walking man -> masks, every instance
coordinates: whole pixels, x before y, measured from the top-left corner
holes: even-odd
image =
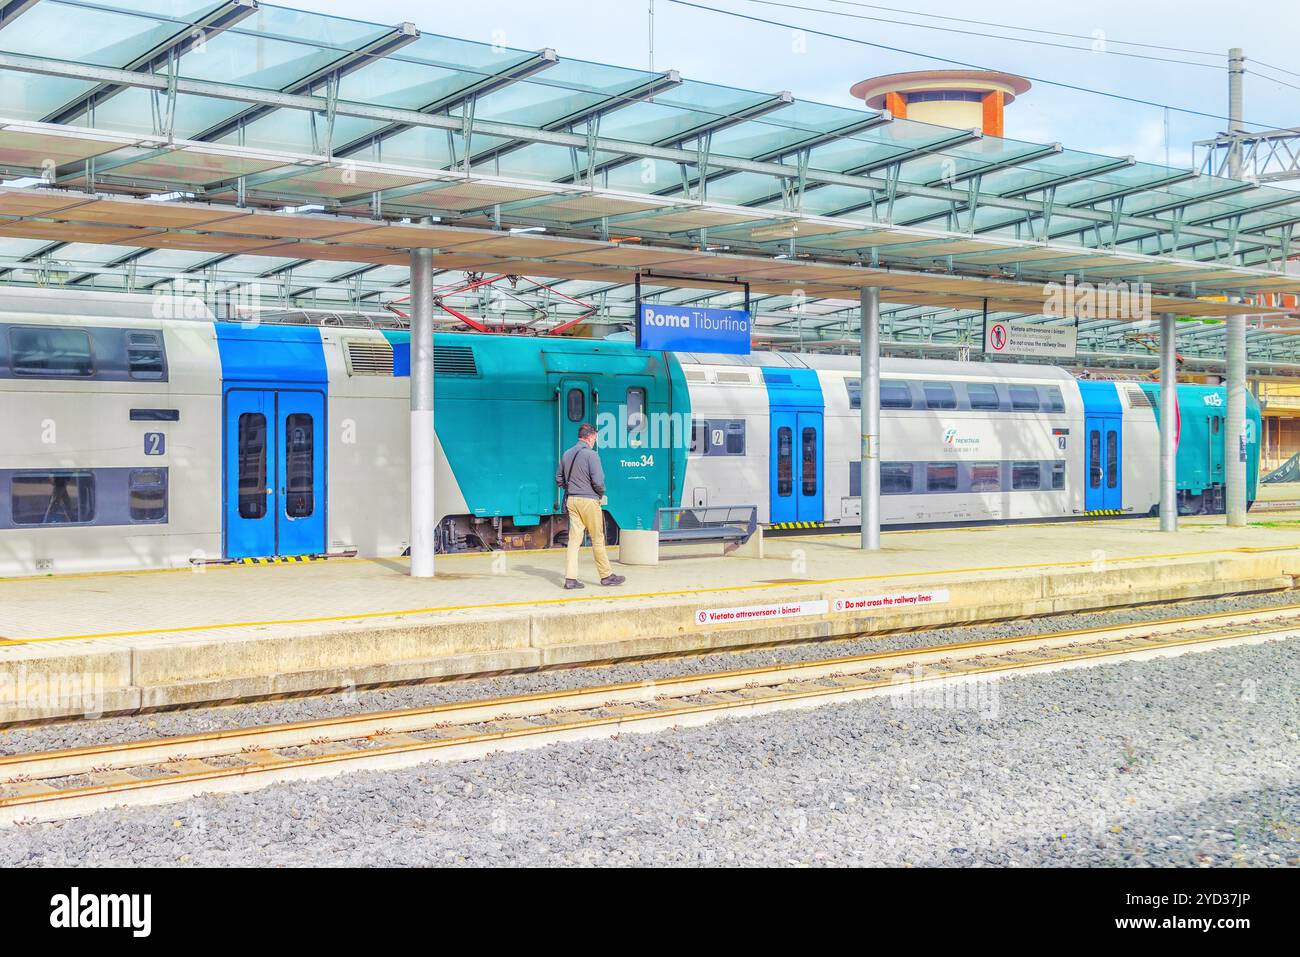
[[[605,478],[599,456],[595,450],[597,431],[592,424],[582,424],[578,432],[578,442],[564,453],[556,471],[556,483],[565,493],[566,510],[569,523],[565,589],[579,589],[586,586],[577,578],[580,551],[585,532],[591,539],[593,554],[601,585],[614,586],[624,583],[625,577],[613,573],[606,552],[602,503],[605,493]]]

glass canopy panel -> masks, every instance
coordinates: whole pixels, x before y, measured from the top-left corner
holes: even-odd
[[[268,90],[281,90],[350,53],[391,33],[391,27],[260,4],[256,11],[233,27],[212,36],[180,61],[180,74],[186,78],[216,80]]]
[[[491,155],[474,165],[475,170],[484,174],[548,181],[556,181],[571,176],[573,172],[572,154],[568,148],[543,144],[531,144],[520,148]],[[585,176],[585,156],[580,154],[579,163]],[[481,153],[476,136],[475,154]]]
[[[615,100],[649,81],[656,75],[639,71],[576,60],[563,60],[531,79],[511,84],[478,100],[475,110],[476,119],[521,123],[532,126],[545,126],[610,100]]]
[[[143,135],[156,135],[155,116],[160,116],[159,108],[165,109],[165,102],[150,91],[138,88],[125,88],[96,105],[93,128]],[[177,138],[192,138],[240,111],[243,107],[230,101],[178,92],[175,105],[175,134]],[[83,116],[76,123],[87,125]]]
[[[716,131],[712,140],[712,149],[722,155],[746,158],[777,155],[796,148],[812,139],[869,119],[875,114],[796,100],[771,113]]]
[[[415,166],[432,169],[444,169],[452,163],[451,144],[456,143],[457,152],[454,159],[459,160],[464,158],[460,150],[461,139],[459,135],[449,137],[447,131],[426,127],[411,127],[384,138],[378,147],[370,143],[349,156],[358,160],[379,161],[401,165]],[[475,144],[478,149],[480,140],[488,138],[475,136]]]
[[[1101,157],[1089,154],[1066,150],[1017,166],[992,172],[983,178],[982,190],[995,194],[1023,193],[1046,185],[1063,177],[1087,176],[1089,170],[1097,169],[1101,165],[1113,162],[1113,158]]]
[[[0,31],[0,51],[122,68],[178,34],[188,33],[188,21],[130,13],[79,3],[65,3],[60,0],[44,0],[9,22]],[[175,5],[192,13],[196,8],[182,2]],[[205,3],[200,9],[213,6]]]
[[[156,250],[147,252],[135,260],[135,267],[139,270],[183,272],[197,265],[212,260],[212,253],[178,250]]]
[[[76,100],[94,88],[95,84],[77,80],[20,73],[9,70],[0,70],[0,115],[8,119],[39,121],[52,114],[65,104]],[[1,38],[5,31],[0,31]]]
[[[823,185],[805,191],[802,203],[802,211],[808,215],[828,216],[832,214],[847,216],[859,221],[870,221],[872,217],[872,191],[868,189],[834,185]],[[878,197],[882,212],[885,205],[885,198],[882,192]]]
[[[881,168],[906,155],[935,146],[955,135],[953,130],[904,120],[895,120],[890,123],[815,147],[810,154],[809,166],[814,169],[842,173],[847,170]]]
[[[17,238],[0,238],[0,262],[10,262],[27,257],[50,245],[49,241]]]
[[[70,243],[59,248],[50,255],[53,261],[80,266],[97,267],[139,251],[134,247],[79,243]]]

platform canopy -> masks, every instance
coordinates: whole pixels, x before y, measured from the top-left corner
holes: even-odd
[[[437,36],[409,24],[372,24],[239,0],[13,0],[0,4],[0,169],[12,185],[0,192],[0,282],[149,290],[185,276],[209,292],[256,282],[263,302],[336,311],[373,311],[405,292],[410,248],[431,248],[439,285],[476,273],[528,276],[596,305],[599,318],[628,321],[638,273],[647,296],[666,302],[734,303],[740,282],[750,284],[761,339],[831,345],[855,339],[859,290],[880,287],[887,342],[976,343],[983,314],[1079,324],[1083,350],[1148,351],[1132,320],[1163,311],[1201,320],[1194,329],[1213,352],[1223,315],[1273,311],[1247,301],[1262,293],[1300,293],[1300,278],[1285,275],[1300,193],[1185,170],[934,126],[871,112],[686,80],[674,71],[655,73]],[[1054,304],[1067,283],[1146,285],[1150,302],[1122,291],[1079,310]],[[1297,360],[1294,330],[1260,325],[1250,333],[1252,359]],[[523,281],[501,312],[550,311],[553,293]]]

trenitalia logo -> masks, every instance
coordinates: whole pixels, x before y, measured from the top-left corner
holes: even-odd
[[[68,894],[57,894],[51,898],[50,926],[61,929],[94,928],[129,928],[136,939],[151,936],[151,894],[83,894],[74,885]]]

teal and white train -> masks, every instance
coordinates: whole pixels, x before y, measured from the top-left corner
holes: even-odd
[[[401,556],[409,544],[409,343],[406,333],[345,326],[217,322],[199,306],[182,318],[158,318],[154,299],[119,294],[9,290],[0,295],[0,575],[184,566],[196,562],[328,555]],[[556,459],[585,421],[598,425],[608,485],[610,531],[652,527],[658,508],[754,504],[762,523],[773,528],[855,528],[858,524],[859,381],[856,358],[761,352],[742,358],[639,351],[626,341],[448,333],[435,337],[438,550],[545,548],[565,541],[567,530],[553,476]],[[888,526],[1065,519],[1084,516],[1149,514],[1158,502],[1158,387],[1149,384],[1078,381],[1063,370],[1042,366],[885,359],[882,365],[882,522]],[[1223,388],[1184,386],[1179,388],[1179,510],[1193,512],[1223,509],[1225,400]],[[1256,494],[1259,409],[1252,399],[1248,412],[1248,498]]]

